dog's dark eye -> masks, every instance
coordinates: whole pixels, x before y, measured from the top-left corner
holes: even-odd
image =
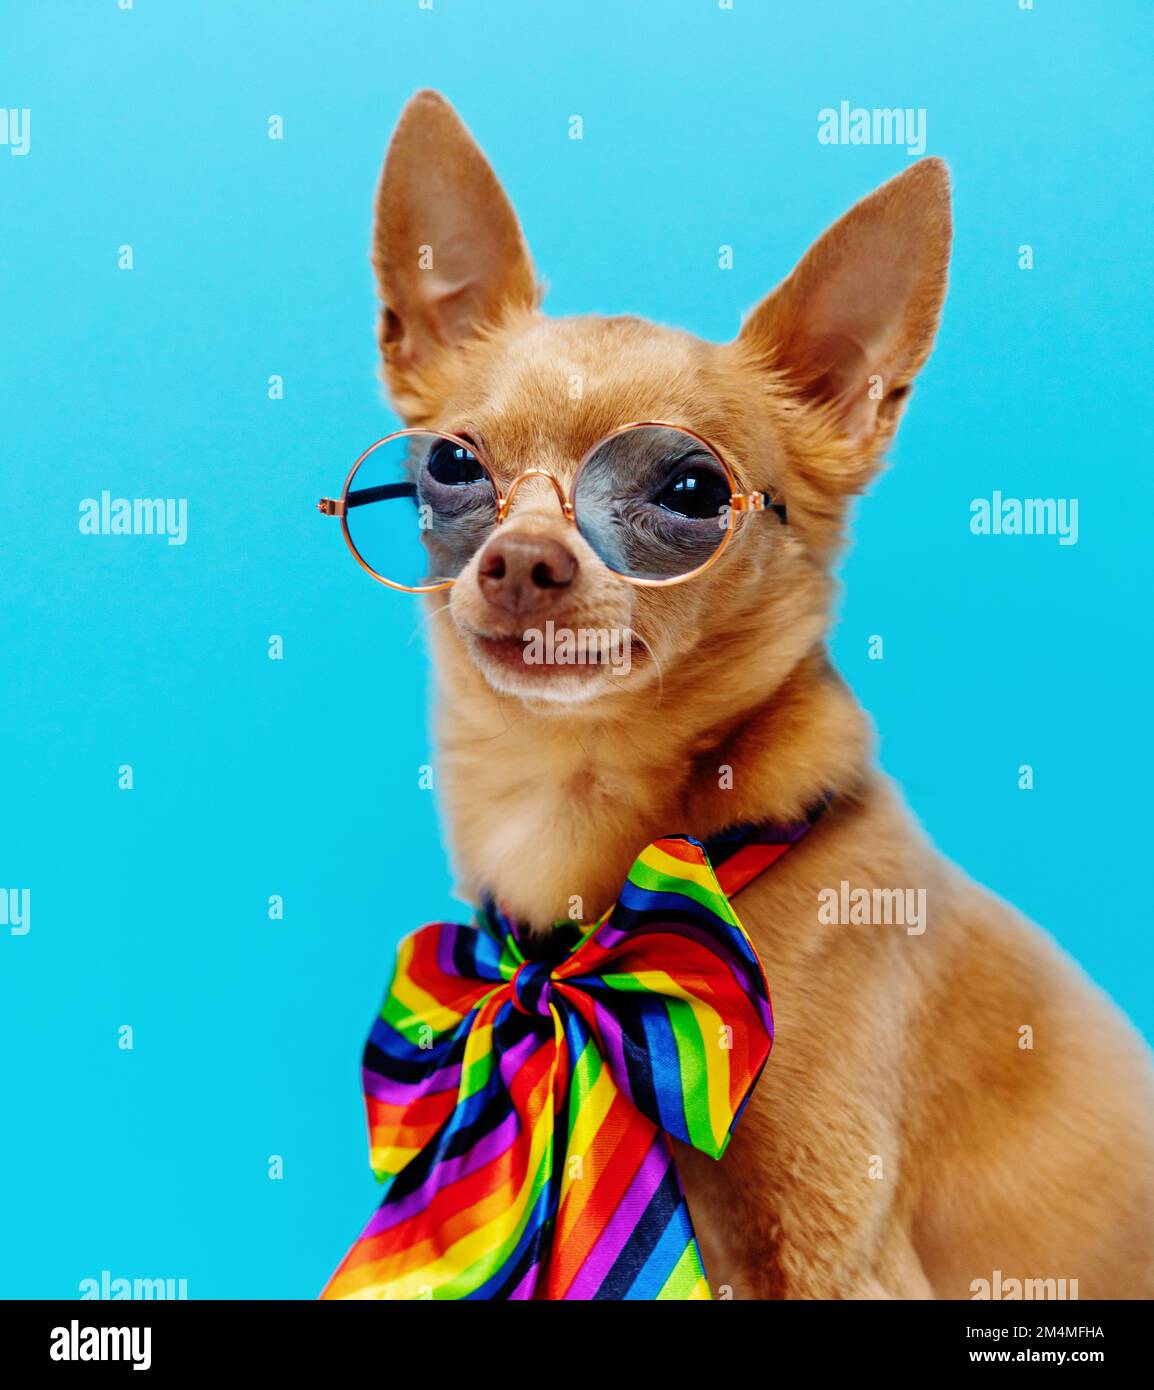
[[[715,471],[705,467],[692,467],[683,470],[667,484],[655,499],[658,505],[681,516],[692,519],[715,518],[730,502],[730,490],[726,480]]]
[[[448,440],[441,440],[433,447],[426,464],[429,473],[436,482],[446,486],[460,486],[481,481],[485,476],[484,471],[475,456],[468,450]]]

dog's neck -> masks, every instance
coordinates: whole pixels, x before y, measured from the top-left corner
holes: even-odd
[[[681,699],[676,679],[648,698],[612,698],[572,710],[538,710],[492,691],[455,642],[438,643],[438,733],[442,804],[461,892],[473,899],[490,892],[516,917],[540,929],[566,917],[588,921],[612,903],[637,852],[660,835],[684,832],[703,839],[736,824],[796,819],[824,794],[857,791],[868,773],[871,736],[867,719],[818,646],[766,695],[753,678],[745,691],[739,679],[716,682],[703,693],[699,675],[692,680],[693,699]]]

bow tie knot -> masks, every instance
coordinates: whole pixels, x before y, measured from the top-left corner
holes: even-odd
[[[553,977],[553,967],[546,962],[526,961],[518,967],[510,983],[514,1007],[523,1014],[549,1017]]]

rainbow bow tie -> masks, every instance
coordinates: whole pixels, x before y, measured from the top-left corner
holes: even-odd
[[[546,942],[551,958],[527,960],[515,923],[491,907],[469,925],[431,923],[402,942],[395,977],[365,1050],[364,1075],[373,1169],[391,1185],[380,1207],[321,1295],[329,1299],[709,1299],[709,1290],[669,1140],[679,1139],[719,1159],[771,1048],[773,1019],[761,965],[700,843],[686,836],[653,842],[636,860],[616,906],[590,928],[561,927]],[[735,891],[799,839],[807,823],[766,829],[727,860],[729,891]]]

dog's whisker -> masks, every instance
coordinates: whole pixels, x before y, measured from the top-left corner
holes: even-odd
[[[410,646],[417,636],[423,635],[428,631],[433,618],[448,611],[451,603],[447,601],[439,607],[426,614],[422,613],[419,617],[419,624],[410,635],[406,642]]]
[[[663,701],[664,691],[664,674],[662,665],[657,655],[654,646],[634,627],[631,632],[655,666],[657,674],[657,695],[656,704],[660,705]]]
[[[498,710],[504,723],[504,727],[498,733],[481,738],[477,737],[476,742],[493,742],[503,737],[521,724],[525,719],[527,712],[522,709],[517,718],[509,720],[506,702],[501,701],[498,705]]]

